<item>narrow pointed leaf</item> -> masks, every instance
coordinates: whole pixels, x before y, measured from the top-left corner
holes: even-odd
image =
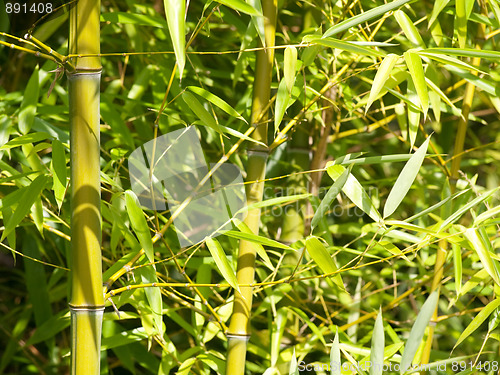
[[[250,15],[257,16],[262,16],[262,14],[249,4],[241,0],[215,0],[219,3],[229,7],[240,12]]]
[[[138,199],[134,192],[130,190],[125,192],[126,209],[130,220],[131,226],[136,235],[138,239],[140,244],[144,250],[149,261],[154,262],[153,245],[151,235],[146,219],[142,210],[139,205]]]
[[[241,114],[240,114],[232,107],[226,102],[217,96],[206,90],[202,88],[194,86],[188,86],[187,88],[191,91],[209,101],[216,106],[228,114],[245,122],[247,122]]]
[[[206,241],[207,246],[216,264],[218,269],[224,278],[235,290],[239,290],[236,274],[219,242],[215,239],[209,237]]]
[[[170,35],[179,69],[181,79],[185,65],[185,0],[164,0],[164,7]]]
[[[367,193],[357,179],[350,173],[347,180],[342,189],[342,190],[352,202],[376,222],[383,220]],[[330,161],[327,165],[327,171],[331,178],[335,181],[340,177],[345,170],[344,166],[332,164]]]
[[[428,48],[424,52],[436,53],[440,54],[457,56],[470,57],[475,57],[487,59],[498,60],[500,57],[500,51],[492,50],[486,50],[466,48]]]
[[[490,250],[491,246],[491,243],[489,243],[489,239],[487,239],[488,243],[486,243],[480,234],[478,228],[470,228],[465,231],[465,236],[469,241],[475,251],[478,255],[480,260],[484,267],[495,282],[496,284],[500,286],[500,276],[494,260],[492,258]]]
[[[421,113],[419,108],[415,108],[414,106],[408,105],[408,129],[410,144],[410,150],[414,146],[417,135],[420,122]],[[420,101],[418,96],[412,79],[409,78],[407,82],[407,98],[415,103],[419,104]]]
[[[63,201],[66,190],[67,180],[66,155],[65,157],[64,145],[58,140],[54,140],[52,143],[52,161],[51,170],[53,174],[53,187],[54,193],[59,209],[60,209]]]
[[[276,98],[275,109],[275,133],[277,133],[279,129],[279,126],[283,118],[290,101],[290,96],[288,92],[287,93],[286,83],[284,79],[282,79],[279,85],[277,94]]]
[[[328,210],[331,204],[336,198],[345,184],[349,175],[351,168],[346,168],[339,177],[330,188],[325,196],[322,200],[313,217],[311,223],[311,233]]]
[[[382,311],[380,307],[375,323],[371,343],[370,362],[371,360],[370,375],[381,375],[383,370],[384,354],[385,342],[383,322],[382,315]]]
[[[340,349],[338,333],[338,327],[337,327],[333,342],[331,347],[330,356],[330,364],[331,368],[330,375],[341,375],[341,370],[342,366],[341,362]]]
[[[430,136],[427,139],[415,153],[406,164],[397,179],[387,199],[384,209],[383,215],[384,219],[391,215],[397,208],[408,192],[419,171],[425,157],[430,139]]]
[[[338,269],[326,248],[317,237],[311,236],[306,239],[305,245],[308,253],[311,257],[325,274],[330,274],[336,272]],[[334,282],[341,290],[345,291],[345,287],[342,280],[341,275],[338,273],[331,276]]]
[[[293,350],[293,352],[291,362],[290,361],[289,375],[299,375],[298,365],[295,351],[295,347]]]
[[[205,125],[213,129],[222,135],[222,130],[218,124],[215,119],[203,106],[196,98],[193,94],[185,91],[182,95],[182,97],[185,102],[195,114],[203,123]]]
[[[456,13],[455,22],[455,29],[457,33],[458,37],[459,47],[464,48],[466,43],[467,31],[467,21],[466,0],[455,0],[455,15]]]
[[[435,0],[431,16],[428,22],[428,27],[430,28],[434,23],[441,12],[446,6],[450,1],[451,0]]]
[[[264,248],[261,243],[251,241],[251,242],[255,247],[258,254],[262,259],[265,265],[272,270],[274,270],[274,268],[271,261]],[[242,221],[241,220],[235,219],[235,223],[238,229],[242,232],[248,234],[253,234],[250,228]]]
[[[403,374],[410,366],[423,337],[426,329],[437,306],[439,295],[437,291],[434,290],[423,305],[412,328],[401,359],[400,368],[400,374]]]
[[[421,47],[425,48],[425,44],[419,32],[412,21],[405,12],[401,10],[394,11],[394,15],[399,25],[403,31],[408,40],[416,47]]]
[[[383,52],[379,51],[353,43],[340,40],[332,38],[328,38],[320,37],[316,35],[306,35],[303,39],[304,42],[323,46],[332,48],[337,49],[359,55],[363,55],[377,57],[384,57],[386,54]]]
[[[365,22],[382,15],[392,10],[399,8],[412,0],[396,0],[375,8],[369,10],[363,13],[350,18],[338,24],[333,26],[324,33],[323,37],[327,37],[332,36],[339,33],[347,30],[351,27],[359,25]]]
[[[456,344],[455,343],[454,349],[475,331],[493,312],[495,310],[500,306],[500,298],[496,298],[496,299],[488,303],[476,316],[472,321],[466,328],[459,337]]]
[[[155,329],[160,336],[163,336],[164,328],[162,317],[163,310],[161,290],[157,287],[149,287],[145,289],[145,294],[151,310],[152,311],[153,325]],[[150,284],[158,282],[156,271],[153,265],[143,267],[139,268],[139,272],[141,279],[142,283]]]
[[[40,175],[27,187],[26,187],[17,207],[14,212],[10,217],[5,225],[5,229],[2,234],[0,241],[3,241],[17,226],[29,213],[32,207],[35,202],[40,196],[47,183],[48,179],[45,175]]]
[[[266,246],[284,249],[287,250],[296,251],[289,246],[263,236],[255,235],[257,234],[248,233],[233,231],[225,231],[224,234],[230,237],[260,244]]]
[[[297,62],[297,50],[295,46],[289,46],[285,48],[284,57],[284,79],[286,83],[287,90],[290,96],[295,83],[295,74]]]
[[[418,96],[420,101],[421,108],[424,114],[424,120],[427,114],[429,106],[429,100],[427,88],[422,62],[420,56],[416,52],[410,51],[404,52],[404,57]]]
[[[366,113],[384,86],[384,85],[389,78],[394,67],[400,56],[394,54],[390,54],[385,57],[376,73],[370,92],[365,112]]]
[[[39,94],[39,69],[38,65],[37,65],[28,82],[24,93],[19,114],[19,129],[22,134],[27,134],[31,129],[33,125],[35,116],[37,112],[37,106]]]
[[[309,316],[300,309],[295,307],[290,307],[290,311],[291,310],[299,316],[308,326],[311,330],[320,340],[323,344],[325,346],[326,346],[326,342],[322,333],[318,326],[309,318]]]

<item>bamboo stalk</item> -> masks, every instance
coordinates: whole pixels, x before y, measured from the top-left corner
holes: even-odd
[[[71,270],[72,290],[70,303],[72,332],[72,344],[71,373],[75,375],[98,375],[100,371],[100,346],[102,321],[104,306],[104,296],[102,284],[100,190],[100,144],[99,125],[100,121],[99,108],[101,65],[99,57],[78,57],[73,59],[74,71],[68,71],[69,86],[71,166],[71,199],[72,205],[71,228]],[[100,0],[81,0],[70,10],[70,21],[69,52],[77,55],[100,54]]]
[[[257,127],[251,137],[267,145],[267,109],[270,97],[274,52],[277,5],[277,0],[263,0],[262,4],[265,27],[265,38],[266,48],[257,52],[251,120],[251,125]],[[253,286],[246,287],[240,286],[240,291],[235,292],[233,312],[227,336],[228,338],[227,375],[243,375],[245,371],[245,363],[247,342],[250,336],[250,320],[253,292]],[[262,200],[267,157],[268,153],[268,147],[252,146],[248,150],[248,168],[247,181],[257,181],[246,186],[247,204],[249,205]],[[239,248],[237,274],[238,284],[250,284],[254,282],[256,249],[250,242],[241,240]],[[245,223],[254,233],[258,233],[260,218],[260,209],[249,210],[245,219]]]

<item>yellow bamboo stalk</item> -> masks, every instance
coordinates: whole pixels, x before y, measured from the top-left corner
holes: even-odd
[[[257,54],[252,108],[251,125],[257,127],[252,135],[254,139],[267,144],[267,109],[270,98],[275,39],[277,0],[263,0],[262,4],[265,26],[265,49],[259,50]],[[241,286],[240,291],[236,291],[231,322],[227,333],[228,341],[228,350],[226,370],[226,375],[243,375],[245,371],[245,363],[247,342],[250,336],[250,318],[253,294],[253,286]],[[258,202],[262,200],[268,148],[261,146],[252,146],[248,150],[248,170],[247,181],[256,181],[246,186],[247,201],[248,205]],[[255,247],[249,242],[240,240],[237,271],[237,278],[238,284],[250,284],[254,282],[254,267],[256,254]],[[245,219],[245,223],[254,233],[258,233],[260,218],[260,209],[249,210]]]
[[[72,291],[70,300],[72,341],[71,374],[76,375],[98,375],[100,371],[100,346],[102,321],[104,306],[104,296],[102,284],[100,190],[100,139],[99,128],[100,118],[99,111],[101,64],[99,56],[73,58],[72,64],[76,69],[68,72],[69,86],[71,166],[71,200],[72,204],[71,227],[71,269]],[[100,0],[79,0],[71,10],[70,19],[69,53],[76,55],[100,54]]]

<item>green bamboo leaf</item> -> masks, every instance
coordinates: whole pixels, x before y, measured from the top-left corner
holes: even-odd
[[[48,177],[44,175],[40,175],[27,187],[26,187],[22,196],[16,209],[5,225],[5,229],[2,234],[0,241],[3,241],[17,226],[23,219],[27,216],[36,200],[39,199],[42,192],[45,187],[48,180]]]
[[[342,364],[341,362],[340,349],[338,331],[338,327],[336,327],[336,331],[332,345],[330,353],[330,364],[331,368],[330,375],[341,375]]]
[[[345,184],[352,168],[346,168],[340,176],[334,183],[330,188],[325,196],[321,201],[312,219],[311,224],[311,233],[320,221],[324,216],[333,201],[338,195]]]
[[[190,93],[186,91],[182,93],[182,97],[185,102],[196,115],[203,123],[205,125],[213,129],[222,135],[222,130],[219,125],[214,118],[203,106],[196,98],[195,96]]]
[[[13,148],[21,146],[27,144],[31,144],[35,142],[39,142],[45,140],[53,138],[51,135],[45,132],[34,132],[36,133],[31,133],[17,137],[11,140],[0,147],[0,150]]]
[[[53,175],[53,185],[54,195],[56,199],[59,209],[61,208],[64,198],[66,191],[67,181],[67,177],[66,158],[63,144],[58,140],[52,140],[52,154],[51,171]]]
[[[308,253],[311,257],[325,274],[330,274],[338,271],[338,269],[326,248],[317,237],[311,236],[306,239],[305,245]],[[331,276],[334,282],[341,290],[346,291],[344,284],[341,277],[340,272]]]
[[[384,57],[386,54],[383,52],[379,51],[350,42],[340,40],[332,38],[321,37],[317,35],[307,35],[303,38],[303,42],[308,43],[314,44],[341,50],[349,52],[354,54],[370,56],[377,57]]]
[[[271,261],[264,248],[261,243],[255,242],[251,242],[255,247],[258,254],[262,259],[265,265],[272,270],[276,269],[273,266]],[[253,233],[249,227],[242,221],[236,218],[234,219],[236,227],[243,233],[249,234],[253,235]]]
[[[383,370],[384,356],[385,342],[383,322],[382,315],[382,311],[379,307],[379,312],[375,321],[375,323],[371,343],[371,347],[370,358],[371,364],[370,371],[370,375],[381,375]]]
[[[433,99],[430,91],[429,94],[430,98],[434,113],[435,113],[436,121],[440,121],[440,115],[441,111],[436,110],[435,108],[440,106],[441,100],[443,101],[454,110],[460,114],[460,111],[439,87],[430,79],[426,77],[426,81],[427,85],[431,88],[432,92],[439,100]],[[434,104],[433,100],[437,101]]]
[[[467,48],[429,48],[423,51],[426,52],[435,53],[439,54],[456,56],[471,57],[475,57],[487,59],[498,60],[500,57],[500,51],[490,50],[473,49]]]
[[[470,202],[459,209],[453,212],[453,214],[446,219],[446,220],[442,222],[437,232],[440,232],[448,226],[448,225],[453,223],[459,218],[466,212],[486,199],[498,190],[500,188],[496,188],[482,194],[474,199]]]
[[[424,119],[426,118],[429,106],[429,100],[426,82],[425,81],[425,77],[421,59],[419,55],[415,52],[411,51],[404,52],[404,57],[409,71],[414,84],[416,89],[417,94],[419,98],[421,108],[424,114]]]
[[[465,79],[472,84],[488,93],[495,98],[500,96],[500,86],[494,80],[484,77],[482,78],[465,70],[458,68],[454,66],[446,66],[445,68],[449,71]],[[480,121],[477,117],[474,121]],[[470,114],[468,118],[472,118]]]
[[[181,79],[185,65],[185,0],[164,0],[164,7],[169,31],[174,50]]]
[[[456,58],[439,53],[425,52],[428,50],[419,50],[415,52],[422,56],[427,57],[431,59],[439,62],[445,65],[451,65],[463,69],[470,71],[474,71],[483,74],[487,74],[487,73],[474,66]]]
[[[271,354],[270,352],[271,360],[271,367],[276,367],[277,362],[279,358],[280,349],[281,347],[283,334],[285,330],[288,321],[287,317],[288,313],[285,308],[280,308],[276,313],[275,318],[272,324],[271,348]]]
[[[216,264],[218,269],[224,278],[234,289],[239,291],[238,280],[237,282],[236,274],[219,242],[215,239],[209,237],[206,241],[207,246]]]
[[[410,366],[423,337],[426,329],[437,306],[439,295],[437,291],[434,290],[423,305],[412,328],[408,339],[405,346],[400,365],[400,374],[404,374]]]
[[[435,0],[431,16],[428,22],[428,28],[430,29],[431,27],[434,23],[441,12],[446,6],[450,1],[451,0]]]
[[[245,212],[253,209],[269,207],[269,206],[286,204],[309,198],[312,195],[309,193],[305,193],[303,194],[299,194],[293,195],[274,198],[267,199],[260,202],[253,203],[239,210],[238,213]]]
[[[424,42],[413,22],[403,10],[397,10],[393,13],[396,20],[403,31],[408,40],[416,47],[420,47],[424,48],[426,47]]]
[[[19,114],[19,129],[22,134],[27,134],[31,129],[33,125],[35,116],[37,112],[37,106],[39,94],[39,68],[37,64],[27,84],[23,97]]]
[[[266,246],[284,249],[287,250],[295,251],[294,249],[286,245],[274,240],[265,237],[250,233],[239,232],[235,231],[225,231],[224,234],[230,237],[251,242],[252,242]]]
[[[202,88],[194,86],[188,86],[187,88],[191,91],[209,101],[216,106],[228,114],[245,122],[248,123],[241,114],[240,114],[232,107],[226,102],[217,96],[206,90]]]
[[[421,146],[409,160],[404,167],[390,192],[384,207],[383,215],[384,219],[391,215],[398,207],[408,192],[419,171],[425,157],[430,139],[429,136]]]
[[[434,64],[430,63],[427,66],[425,73],[426,75],[425,79],[427,84],[431,89],[429,92],[429,99],[431,107],[433,111],[436,122],[440,122],[441,116],[441,95],[446,96],[439,88],[439,76]]]
[[[497,309],[500,305],[500,298],[496,298],[496,299],[488,303],[476,316],[472,321],[466,328],[459,337],[453,349],[453,350],[468,337],[493,313],[493,311]]]
[[[496,284],[500,286],[500,276],[495,262],[492,258],[491,254],[492,248],[491,244],[488,238],[485,239],[481,236],[478,228],[468,228],[464,234],[478,255],[480,260],[484,267],[495,282]]]
[[[367,193],[357,179],[351,174],[349,174],[348,178],[342,189],[342,190],[352,202],[376,222],[382,221],[382,218]],[[332,164],[332,162],[328,162],[326,166],[329,175],[335,182],[340,177],[345,170],[344,166]]]
[[[289,309],[298,315],[308,326],[311,330],[320,340],[323,344],[325,346],[326,346],[326,342],[323,335],[317,325],[312,322],[308,315],[304,313],[301,309],[294,307],[290,307]]]
[[[408,105],[408,129],[410,144],[410,148],[412,149],[415,143],[417,135],[420,122],[421,113],[419,107],[415,108],[414,106]],[[411,101],[418,104],[420,101],[418,96],[412,79],[408,79],[407,84],[407,93],[406,97]]]
[[[466,0],[455,0],[455,15],[456,13],[455,22],[455,29],[457,33],[458,37],[459,47],[464,48],[466,43],[467,25],[468,18],[466,8]]]
[[[287,91],[286,82],[283,78],[279,84],[276,98],[275,109],[275,124],[274,129],[276,134],[279,130],[279,126],[290,103],[290,96]]]
[[[462,259],[461,246],[460,246],[456,244],[452,244],[453,260],[454,269],[455,283],[455,288],[457,295],[458,296],[462,287]]]
[[[394,54],[390,54],[385,57],[376,73],[370,92],[365,112],[366,113],[379,94],[383,88],[386,82],[389,78],[393,69],[399,58],[399,56]]]
[[[287,90],[290,96],[295,83],[297,59],[297,50],[295,46],[287,46],[284,53],[284,79],[286,83]]]
[[[241,0],[215,0],[219,3],[229,7],[240,12],[250,15],[255,16],[262,16],[262,14],[255,9],[255,8]]]
[[[163,28],[167,27],[167,23],[163,19],[159,17],[155,17],[150,15],[125,12],[113,12],[109,13],[102,13],[100,17],[101,22],[106,22],[126,24],[131,24],[141,26],[147,26],[159,28]]]
[[[152,314],[153,321],[153,326],[157,334],[162,338],[165,328],[162,319],[163,309],[161,289],[157,287],[149,287],[145,289],[146,298],[149,304]],[[158,282],[156,271],[153,265],[149,265],[144,267],[141,267],[137,270],[141,278],[141,282],[146,284],[150,284]]]
[[[149,261],[154,262],[153,245],[149,228],[145,217],[143,212],[141,208],[137,197],[133,191],[127,190],[125,193],[126,208],[130,220],[131,226],[137,237],[141,245],[144,250]]]
[[[332,27],[326,31],[323,37],[329,37],[339,33],[347,30],[352,27],[359,25],[365,22],[382,15],[392,10],[399,8],[413,0],[396,0],[375,8],[369,10],[363,13],[350,18]]]
[[[300,375],[298,368],[298,365],[295,351],[295,347],[294,346],[293,351],[292,358],[290,362],[289,375]]]

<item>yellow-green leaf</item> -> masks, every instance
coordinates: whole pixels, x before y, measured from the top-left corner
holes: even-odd
[[[400,366],[400,374],[404,374],[411,364],[418,348],[424,335],[426,327],[427,327],[434,312],[437,306],[439,295],[437,291],[434,290],[423,305],[411,330],[402,355]]]
[[[496,299],[488,303],[478,314],[466,328],[459,337],[453,349],[454,349],[477,329],[491,314],[496,309],[500,306],[500,298],[496,298]]]
[[[399,175],[388,197],[384,208],[383,215],[384,219],[391,215],[397,208],[408,192],[419,171],[425,157],[430,139],[430,136],[427,139],[408,161]]]
[[[497,266],[496,267],[495,262],[492,258],[491,253],[492,246],[488,238],[483,238],[480,233],[478,228],[470,228],[465,231],[465,236],[468,240],[478,255],[481,262],[488,273],[496,283],[500,286],[500,277]]]
[[[53,186],[54,194],[59,208],[60,210],[66,192],[67,178],[66,158],[63,144],[58,140],[52,140],[52,157],[51,170],[53,174]]]
[[[425,48],[425,44],[413,22],[404,11],[398,10],[394,12],[395,18],[403,31],[405,35],[412,44],[416,47],[421,47]]]
[[[216,264],[218,269],[224,278],[235,290],[239,290],[236,274],[219,242],[215,239],[209,237],[206,241],[207,246]]]
[[[455,0],[455,11],[456,15],[455,20],[455,29],[457,33],[459,45],[460,48],[464,48],[466,44],[467,30],[467,19],[466,4],[466,0]]]
[[[31,129],[33,125],[35,116],[37,112],[37,106],[39,94],[39,68],[37,64],[27,84],[23,97],[19,114],[19,129],[22,134],[27,134]]]
[[[134,192],[128,189],[125,193],[126,208],[129,217],[131,225],[141,245],[144,250],[149,261],[154,262],[153,245],[151,235],[146,219],[142,210],[139,205],[138,199]]]
[[[188,86],[187,88],[198,95],[209,101],[216,106],[228,114],[243,121],[247,123],[247,122],[240,113],[239,113],[232,107],[226,102],[222,99],[208,91],[202,88],[194,86]]]
[[[306,239],[305,245],[308,253],[311,257],[325,274],[330,274],[336,272],[338,269],[326,248],[317,237],[311,236]],[[345,287],[342,280],[341,275],[338,273],[331,276],[334,282],[341,290],[345,291]]]
[[[295,79],[296,75],[295,75],[297,60],[297,50],[295,46],[287,46],[284,53],[284,79],[286,83],[287,91],[290,96],[295,83]]]
[[[420,107],[424,114],[424,119],[426,118],[429,106],[429,100],[427,88],[422,62],[420,56],[416,52],[410,51],[404,52],[404,57],[409,71],[416,90],[418,96],[420,101]]]
[[[369,375],[381,375],[383,370],[384,354],[385,342],[383,322],[382,315],[382,309],[380,307],[375,323],[371,343],[370,361],[371,363],[370,371]]]
[[[367,193],[357,179],[350,173],[347,180],[342,189],[342,190],[352,202],[376,222],[382,221],[382,218]],[[331,178],[335,181],[342,175],[346,168],[340,165],[336,165],[329,161],[326,166],[327,167],[327,171]]]
[[[185,102],[196,115],[203,123],[205,125],[213,129],[222,135],[222,130],[219,125],[214,118],[203,106],[196,98],[193,94],[185,91],[182,95],[182,97]]]
[[[338,333],[338,327],[336,327],[336,331],[333,342],[331,347],[330,356],[330,364],[331,368],[330,375],[341,375],[341,370],[342,366],[341,362],[340,349]]]
[[[276,269],[274,268],[270,259],[261,243],[254,241],[250,244],[254,245],[257,253],[262,259],[265,265],[272,270]],[[242,233],[250,234],[253,235],[253,234],[250,228],[242,221],[235,218],[234,220],[237,227]]]
[[[247,14],[249,15],[258,16],[262,16],[262,14],[258,12],[255,8],[241,0],[216,0],[216,1],[233,9]]]
[[[390,54],[385,57],[376,73],[370,92],[365,112],[366,113],[384,86],[386,82],[389,78],[393,69],[399,58],[399,56],[395,54]]]
[[[164,7],[170,35],[179,69],[181,79],[185,65],[185,0],[164,0]]]

